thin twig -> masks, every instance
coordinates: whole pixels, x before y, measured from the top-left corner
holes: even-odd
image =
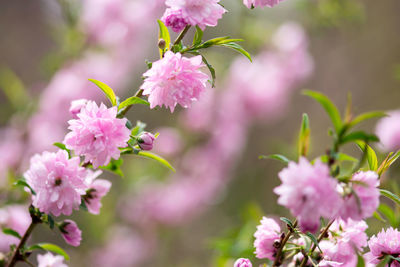
[[[174,42],[173,45],[176,45],[180,43],[188,31],[190,29],[191,25],[187,25],[182,31]]]
[[[14,267],[16,263],[20,260],[22,260],[19,258],[23,255],[20,255],[20,249],[23,248],[26,242],[30,236],[37,223],[33,218],[32,221],[30,225],[21,239],[18,245],[14,251],[11,258],[10,262],[5,266],[8,267]]]
[[[289,239],[291,235],[294,231],[294,227],[295,229],[297,225],[297,220],[295,220],[293,224],[293,227],[289,226],[289,229],[287,233],[281,242],[277,252],[276,255],[274,262],[272,266],[272,267],[276,267],[281,265],[281,258],[283,250],[283,249],[285,245]]]

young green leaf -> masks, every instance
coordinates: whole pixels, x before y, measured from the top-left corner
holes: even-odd
[[[322,251],[319,246],[319,244],[317,239],[312,233],[308,232],[306,234],[311,240],[320,251],[322,254]]]
[[[376,211],[373,213],[373,217],[378,220],[384,223],[385,223],[387,222],[378,211]]]
[[[259,159],[274,159],[282,162],[286,164],[287,164],[291,161],[288,158],[282,155],[278,154],[272,154],[274,155],[269,155],[267,156],[263,155],[259,156]]]
[[[396,161],[400,156],[400,150],[393,155],[393,152],[389,153],[383,162],[382,162],[377,171],[378,175],[380,176]]]
[[[123,159],[121,158],[117,159],[119,160],[112,159],[108,165],[106,166],[101,166],[98,168],[109,171],[121,177],[124,177],[124,175],[122,171],[121,167],[123,163]]]
[[[209,64],[209,63],[203,55],[202,58],[203,63],[205,63],[210,72],[212,78],[211,82],[212,86],[213,89],[215,86],[216,74],[215,70],[211,64]]]
[[[348,130],[349,129],[353,127],[366,120],[375,118],[379,118],[387,116],[387,114],[383,112],[379,111],[374,111],[372,112],[368,112],[360,115],[353,119],[347,126]]]
[[[305,90],[303,95],[306,95],[314,99],[322,105],[322,106],[328,114],[331,119],[332,122],[335,129],[336,133],[339,133],[342,126],[342,122],[339,111],[338,110],[328,97],[327,97],[321,93],[309,90]]]
[[[299,157],[303,156],[307,156],[308,151],[309,147],[310,134],[309,119],[307,114],[303,114],[303,118],[300,130],[299,138],[298,143],[298,153]]]
[[[22,238],[19,233],[14,230],[10,228],[3,228],[2,231],[4,234],[13,236],[19,239],[21,239]]]
[[[69,256],[63,249],[56,245],[48,243],[40,243],[33,245],[28,248],[28,251],[33,251],[31,250],[39,249],[52,252],[58,254],[62,256],[68,261],[70,258]]]
[[[110,87],[106,84],[100,81],[94,79],[90,79],[88,80],[92,82],[96,85],[103,91],[106,96],[110,101],[113,107],[117,105],[117,101],[116,96],[114,92],[111,87]]]
[[[136,126],[132,129],[131,134],[131,136],[137,136],[145,130],[146,126],[146,124],[140,121],[137,121]]]
[[[368,134],[364,132],[360,131],[356,131],[358,132],[354,132],[350,133],[342,138],[340,141],[341,144],[350,143],[348,142],[363,141],[368,143],[371,142],[379,142],[379,139],[376,135],[372,134]]]
[[[289,227],[293,229],[294,228],[293,224],[288,218],[284,217],[280,217],[281,222],[282,221],[289,226]]]
[[[146,151],[138,151],[137,155],[143,157],[149,158],[157,161],[174,172],[175,172],[175,170],[169,162],[163,158],[153,153]]]
[[[340,153],[335,153],[336,157],[335,156],[335,160],[339,161],[343,161],[358,162],[358,159],[344,153],[342,153],[338,152]],[[328,155],[324,155],[320,157],[319,157],[322,162],[327,163],[329,159],[329,157]]]
[[[118,109],[119,110],[121,110],[129,106],[136,104],[143,104],[149,106],[150,106],[150,103],[147,101],[141,98],[134,96],[132,96],[125,100],[121,103],[119,104]]]
[[[159,39],[163,39],[165,42],[165,48],[163,49],[160,48],[159,50],[160,54],[160,58],[162,58],[165,52],[169,49],[171,41],[170,36],[168,29],[165,25],[161,20],[157,20],[159,27]]]
[[[196,26],[196,30],[193,41],[193,46],[197,46],[197,45],[201,44],[203,35],[203,32],[200,27]]]
[[[252,60],[251,56],[243,47],[238,44],[234,42],[230,42],[224,43],[225,42],[218,44],[217,45],[229,48],[234,50],[240,53],[246,57],[252,62]]]
[[[21,179],[17,180],[14,184],[14,186],[19,186],[26,187],[31,191],[32,195],[36,195],[36,193],[24,179]]]
[[[361,151],[362,151],[367,154],[366,155],[368,161],[369,169],[373,171],[377,171],[378,167],[378,161],[377,156],[374,150],[366,143],[362,141],[356,141],[357,146],[359,147]]]
[[[382,195],[388,198],[394,202],[398,205],[400,205],[400,197],[393,193],[387,190],[381,189],[379,189],[379,190],[381,194]]]

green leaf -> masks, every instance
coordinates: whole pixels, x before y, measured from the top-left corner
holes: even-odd
[[[98,168],[109,171],[121,177],[124,177],[124,175],[122,171],[121,167],[123,163],[123,159],[121,158],[117,159],[119,160],[111,159],[111,160],[109,164],[105,166],[101,166]]]
[[[69,158],[71,158],[71,150],[67,149],[65,144],[57,142],[53,144],[55,146],[61,149],[62,150],[66,151],[68,154]]]
[[[17,180],[14,184],[14,186],[19,186],[26,187],[31,191],[32,195],[36,195],[36,193],[24,179],[21,179]]]
[[[378,220],[384,223],[385,223],[387,222],[378,211],[376,211],[373,213],[373,217]]]
[[[19,233],[14,230],[10,228],[3,228],[2,231],[4,234],[13,236],[19,239],[21,239],[22,238]]]
[[[391,192],[387,190],[381,189],[379,189],[379,190],[381,194],[382,195],[390,199],[398,205],[400,205],[400,197]]]
[[[366,143],[361,141],[357,141],[356,143],[359,148],[365,153],[368,161],[369,169],[373,171],[377,171],[378,167],[378,161],[377,156],[374,150]]]
[[[131,134],[133,136],[137,136],[145,130],[146,124],[140,121],[137,121],[136,126],[132,129]]]
[[[169,162],[163,158],[153,153],[146,151],[138,151],[137,155],[143,157],[149,158],[157,161],[174,172],[175,172],[175,170]]]
[[[88,212],[88,208],[84,199],[82,197],[81,199],[81,203],[79,207],[81,211],[82,210],[86,212]]]
[[[389,153],[383,162],[382,162],[377,171],[378,175],[380,176],[396,161],[400,156],[400,150],[393,155],[393,152]]]
[[[288,218],[284,217],[280,217],[280,220],[286,223],[289,227],[293,229],[294,228],[293,224]]]
[[[320,251],[322,254],[322,250],[320,249],[319,244],[317,239],[312,233],[308,232],[306,234],[316,246]]]
[[[201,27],[196,26],[196,30],[193,41],[193,46],[197,46],[197,45],[201,44],[203,35],[203,31],[199,28]]]
[[[229,36],[225,36],[223,37],[219,37],[208,40],[204,42],[204,43],[197,47],[197,49],[203,48],[207,48],[211,46],[216,45],[221,42],[230,38]]]
[[[371,142],[379,142],[379,138],[376,135],[372,134],[368,134],[364,132],[360,131],[356,131],[358,132],[354,132],[350,133],[341,139],[340,142],[341,144],[350,143],[348,142],[363,141],[368,143]]]
[[[202,60],[206,65],[210,72],[212,78],[211,82],[212,86],[213,89],[215,86],[216,74],[215,70],[211,64],[210,65],[206,58],[202,55]]]
[[[278,154],[273,154],[271,155],[266,156],[264,155],[259,156],[259,159],[274,159],[282,162],[286,164],[287,164],[291,161],[288,158],[282,155]]]
[[[163,39],[165,42],[165,48],[163,49],[159,49],[160,54],[160,58],[162,58],[165,52],[169,49],[171,41],[170,36],[168,29],[165,25],[161,20],[157,20],[159,27],[159,39]]]
[[[395,257],[391,255],[388,255],[388,257],[392,260],[400,263],[400,257]]]
[[[378,207],[377,211],[385,216],[389,221],[391,226],[395,227],[399,226],[397,224],[397,219],[395,214],[392,208],[391,208],[387,205],[384,203],[380,203],[379,207]]]
[[[375,118],[379,118],[387,116],[387,114],[383,112],[379,111],[371,111],[373,112],[368,112],[360,115],[353,119],[347,126],[348,130],[349,129],[366,120]]]
[[[117,104],[116,96],[112,88],[110,87],[106,84],[100,81],[94,79],[90,79],[88,80],[92,82],[96,85],[103,91],[106,96],[110,101],[112,105],[112,106],[116,106]]]
[[[339,133],[342,126],[342,122],[339,111],[329,98],[322,94],[321,93],[309,90],[305,90],[303,95],[306,95],[314,99],[322,105],[322,106],[328,114],[331,119],[332,122],[335,129],[336,133]]]
[[[334,158],[338,161],[343,161],[358,162],[358,159],[344,153],[340,153],[339,151],[339,153],[335,153],[336,158]],[[319,157],[322,162],[327,163],[329,159],[328,155],[324,155],[320,157]]]
[[[357,257],[357,263],[356,267],[365,267],[365,261],[363,257],[361,257],[363,256],[358,254]]]
[[[234,50],[240,53],[246,57],[252,62],[252,60],[251,56],[243,47],[238,44],[234,42],[227,42],[229,43],[225,43],[217,44],[217,45],[229,48]]]
[[[134,96],[132,96],[125,100],[121,103],[119,104],[118,109],[119,110],[121,110],[129,106],[136,104],[143,104],[149,106],[150,106],[150,103],[147,101],[141,98]]]
[[[55,222],[53,218],[50,214],[47,214],[47,219],[50,229],[54,229]]]
[[[298,143],[298,153],[299,157],[302,156],[307,156],[308,151],[309,147],[310,134],[309,119],[308,115],[304,113],[300,130],[299,138]]]
[[[34,249],[39,249],[49,251],[60,255],[64,257],[65,259],[65,260],[69,261],[70,257],[69,256],[63,249],[56,245],[48,243],[40,243],[33,245],[28,248],[29,251],[36,250]]]

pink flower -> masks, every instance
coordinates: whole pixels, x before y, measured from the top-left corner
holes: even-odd
[[[164,23],[166,26],[171,27],[174,32],[179,32],[183,30],[186,26],[187,24],[185,20],[182,16],[182,10],[179,10],[167,9],[161,19]]]
[[[235,261],[234,266],[235,267],[252,267],[252,264],[250,260],[246,258],[239,258],[239,259]]]
[[[272,7],[282,1],[284,0],[243,0],[243,4],[247,6],[247,8],[262,7],[269,6],[267,7]]]
[[[361,171],[354,174],[351,181],[351,189],[348,194],[346,193],[342,202],[342,205],[339,210],[340,210],[339,214],[341,218],[345,220],[349,218],[356,220],[361,220],[369,217],[373,215],[379,204],[379,200],[380,194],[378,187],[380,183],[378,175],[372,171],[363,172]],[[347,187],[344,187],[343,191],[346,192]]]
[[[144,73],[146,79],[141,87],[144,95],[149,95],[150,108],[154,108],[156,106],[165,106],[170,108],[171,112],[173,112],[176,105],[179,104],[186,108],[190,106],[191,102],[198,100],[199,96],[206,88],[208,77],[209,76],[198,70],[205,65],[202,62],[202,57],[198,56],[190,58],[182,57],[180,53],[175,54],[167,50],[163,59],[154,62],[151,69]]]
[[[166,11],[163,17],[168,17],[168,14],[175,14],[174,21],[179,19],[183,21],[187,24],[194,26],[199,26],[203,31],[207,25],[213,27],[217,25],[218,21],[226,11],[219,3],[220,0],[166,0],[165,4],[169,7]]]
[[[86,194],[83,198],[87,207],[89,212],[93,214],[99,214],[101,206],[102,206],[101,201],[102,197],[104,197],[109,191],[112,185],[110,181],[102,179],[95,179],[103,172],[99,171],[93,172],[92,171],[88,171],[89,173],[86,179],[88,184],[89,188],[86,193]]]
[[[340,266],[347,267],[352,267],[357,265],[357,253],[363,251],[363,247],[367,246],[367,236],[365,232],[368,226],[364,221],[354,221],[350,219],[346,222],[341,220],[336,220],[331,226],[329,230],[329,239],[320,242],[320,246],[323,252],[325,261],[332,261],[340,264]]]
[[[108,164],[112,158],[117,159],[120,157],[120,152],[119,147],[127,147],[127,142],[130,138],[130,131],[125,125],[127,121],[126,119],[120,119],[116,118],[117,114],[117,107],[107,108],[103,103],[99,106],[93,101],[89,101],[85,107],[81,111],[78,115],[78,119],[69,120],[69,128],[71,131],[65,137],[64,142],[67,148],[74,150],[76,154],[85,157],[85,162],[91,162],[94,168]]]
[[[27,182],[37,194],[32,196],[33,204],[36,207],[42,212],[47,213],[51,213],[56,216],[62,214],[67,215],[71,215],[73,209],[78,209],[81,202],[81,195],[85,194],[87,187],[85,180],[86,172],[84,168],[80,166],[80,159],[76,157],[69,159],[66,151],[60,150],[56,153],[45,152],[40,155],[37,154],[31,158],[30,167],[24,174]]]
[[[388,151],[394,151],[400,149],[400,110],[396,110],[388,113],[389,117],[382,118],[377,124],[376,129],[376,133],[379,138],[382,145],[383,150]]]
[[[138,143],[139,147],[143,150],[152,150],[154,141],[155,140],[155,136],[153,134],[146,132],[145,132],[141,134],[138,139]]]
[[[272,260],[274,260],[277,249],[275,246],[275,242],[280,242],[280,234],[281,230],[279,225],[277,224],[275,220],[268,218],[264,217],[261,221],[261,225],[257,226],[257,230],[254,235],[255,239],[254,246],[256,249],[255,253],[257,258],[261,259],[266,258]]]
[[[376,264],[380,262],[380,258],[386,255],[391,255],[395,257],[399,257],[400,253],[400,232],[396,229],[390,227],[385,231],[383,230],[376,235],[371,237],[368,243],[369,249],[370,247],[370,252],[366,255],[370,262]],[[391,266],[399,267],[400,263],[393,261]]]
[[[287,168],[283,169],[279,174],[282,184],[274,189],[274,192],[279,195],[278,203],[286,207],[298,218],[300,227],[305,231],[315,232],[318,228],[320,223],[320,216],[330,218],[336,214],[341,200],[339,195],[336,190],[337,183],[335,179],[331,177],[328,166],[319,161],[312,165],[308,162],[306,158],[301,158],[298,163],[290,162]]]
[[[71,220],[64,220],[60,227],[60,230],[64,239],[68,245],[75,246],[75,247],[79,246],[82,239],[82,231],[80,230],[75,222]]]
[[[81,109],[85,107],[88,101],[89,100],[83,99],[80,99],[72,101],[70,107],[69,111],[71,115],[75,118],[77,118],[77,114],[79,114],[81,110]]]
[[[18,233],[22,236],[28,228],[31,222],[31,217],[28,211],[28,207],[17,205],[10,205],[0,209],[0,228],[10,228]],[[9,251],[10,245],[19,243],[19,239],[10,235],[5,235],[0,229],[0,252],[5,253]]]
[[[60,255],[54,256],[54,255],[50,253],[46,253],[46,254],[37,256],[38,263],[38,267],[69,267],[62,261],[64,261],[64,257]]]

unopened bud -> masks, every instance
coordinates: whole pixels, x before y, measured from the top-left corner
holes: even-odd
[[[154,141],[155,139],[154,135],[150,133],[146,132],[144,132],[144,133],[140,135],[138,139],[138,143],[139,147],[143,150],[152,150]]]
[[[158,47],[163,50],[164,48],[165,50],[166,43],[164,39],[160,38],[158,42]]]

